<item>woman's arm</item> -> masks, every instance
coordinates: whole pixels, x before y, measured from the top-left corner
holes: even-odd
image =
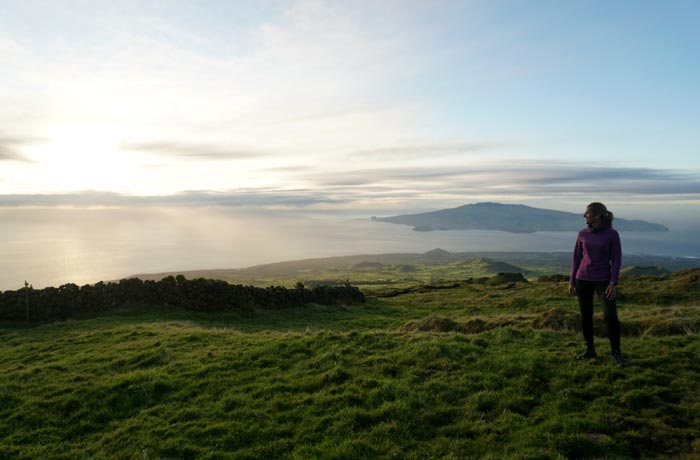
[[[616,286],[618,282],[621,265],[621,244],[618,231],[614,231],[610,247],[610,253],[611,273],[610,282],[605,291],[605,296],[610,300],[614,300],[616,297]]]
[[[573,253],[572,260],[570,277],[569,288],[568,290],[570,295],[574,295],[576,293],[575,288],[575,284],[576,274],[578,270],[582,260],[583,256],[583,252],[582,243],[579,237],[577,236]]]
[[[611,243],[610,250],[611,275],[610,280],[610,284],[617,285],[619,277],[621,266],[621,258],[622,254],[621,249],[621,244],[619,234],[616,230],[614,232]]]

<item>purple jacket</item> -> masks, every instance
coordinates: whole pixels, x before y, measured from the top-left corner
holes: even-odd
[[[618,232],[610,227],[604,227],[597,230],[586,228],[582,229],[578,234],[575,245],[572,262],[570,284],[574,285],[576,279],[588,281],[607,281],[617,285],[621,264],[621,245]]]

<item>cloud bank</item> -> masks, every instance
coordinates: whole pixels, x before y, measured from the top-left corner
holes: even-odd
[[[37,139],[29,138],[0,137],[0,161],[13,161],[31,163],[32,161],[30,158],[20,152],[20,148],[25,145],[37,142]]]
[[[515,165],[485,164],[450,168],[440,167],[431,168],[419,167],[336,170],[325,174],[311,173],[304,169],[290,168],[290,173],[298,173],[309,186],[292,189],[266,188],[253,188],[224,191],[187,191],[170,195],[138,196],[111,192],[83,191],[61,194],[0,194],[0,206],[214,206],[331,210],[335,209],[374,210],[399,206],[406,208],[424,206],[426,199],[441,203],[462,204],[479,201],[498,199],[507,202],[520,202],[528,198],[559,197],[562,201],[611,196],[663,201],[671,198],[678,201],[700,200],[700,177],[683,171],[637,168],[612,168],[592,167],[575,164],[526,162],[519,166]]]
[[[168,157],[179,157],[192,159],[211,160],[230,160],[254,158],[266,155],[266,152],[244,149],[229,149],[213,145],[198,145],[186,143],[172,142],[160,142],[132,143],[123,143],[120,147],[124,150],[132,151]]]
[[[302,208],[323,203],[342,203],[343,200],[333,199],[307,191],[273,192],[260,190],[256,191],[234,191],[226,192],[204,191],[187,191],[172,195],[152,196],[138,196],[122,194],[114,192],[80,191],[72,193],[54,194],[22,194],[0,195],[0,206],[9,207],[21,207],[31,206],[42,207],[65,206],[89,207],[156,206],[182,206],[189,207],[208,206],[273,207]]]

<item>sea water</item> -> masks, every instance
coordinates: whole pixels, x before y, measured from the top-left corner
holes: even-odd
[[[350,218],[321,213],[264,212],[223,207],[182,208],[170,207],[138,207],[114,209],[0,208],[0,290],[19,289],[26,280],[36,288],[72,283],[84,284],[117,279],[134,274],[224,268],[237,268],[279,261],[342,255],[400,252],[424,252],[437,248],[455,252],[484,251],[572,251],[576,232],[540,232],[529,234],[518,234],[496,231],[447,231],[415,232],[412,227],[371,221],[368,216]],[[663,222],[672,229],[664,233],[622,233],[623,252],[700,258],[700,225],[686,222],[673,225]]]

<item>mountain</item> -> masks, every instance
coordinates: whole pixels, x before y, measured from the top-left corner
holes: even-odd
[[[414,226],[414,230],[425,231],[429,229],[438,230],[496,230],[517,233],[531,233],[539,231],[578,231],[586,225],[581,214],[565,212],[532,207],[523,205],[514,205],[489,202],[484,202],[448,209],[416,214],[412,214],[389,217],[372,217],[373,221],[384,222]],[[639,220],[630,220],[614,218],[614,227],[621,231],[663,232],[669,229],[663,225]]]
[[[450,252],[440,248],[437,248],[426,252],[422,254],[422,259],[429,261],[436,262],[449,262],[455,260],[456,256],[457,255]]]

